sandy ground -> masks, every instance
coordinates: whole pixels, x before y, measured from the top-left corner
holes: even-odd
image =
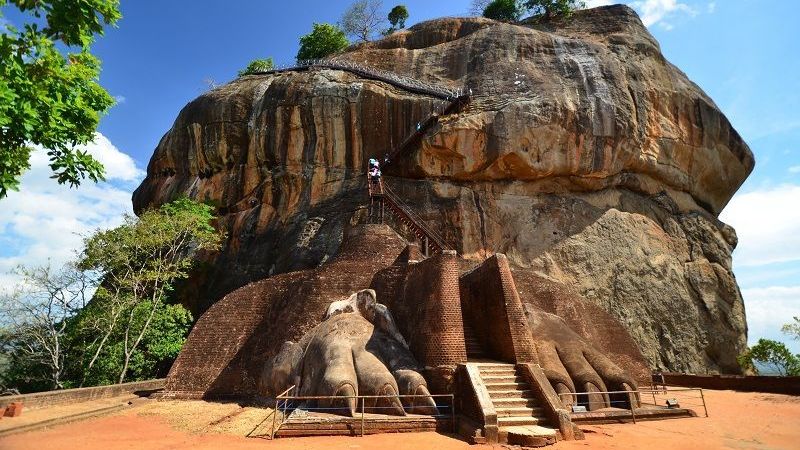
[[[282,450],[324,449],[330,450],[373,449],[417,450],[432,449],[454,450],[459,449],[503,448],[501,446],[471,446],[456,438],[434,433],[385,434],[362,437],[316,437],[269,440],[258,437],[269,431],[264,419],[269,417],[270,410],[250,407],[242,408],[235,404],[212,404],[204,402],[151,402],[112,415],[59,426],[48,429],[0,438],[0,449],[79,449],[90,450],[135,449],[253,449]],[[710,418],[704,417],[624,424],[585,426],[586,440],[557,443],[554,449],[590,448],[595,449],[625,449],[636,448],[659,449],[800,449],[800,397],[721,391],[705,391]]]

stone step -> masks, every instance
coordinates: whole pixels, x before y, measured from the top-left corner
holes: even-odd
[[[544,409],[540,407],[532,407],[524,406],[520,407],[516,406],[512,407],[500,407],[494,406],[498,417],[535,417],[542,418],[544,415]]]
[[[537,398],[518,398],[492,398],[492,402],[496,410],[499,408],[507,408],[530,407],[538,407],[539,405]]]
[[[490,397],[493,401],[496,399],[523,398],[524,399],[534,398],[534,393],[530,390],[488,390]]]
[[[488,374],[493,373],[509,373],[516,374],[516,369],[512,366],[477,366],[480,373],[484,374],[484,373]]]
[[[523,391],[530,390],[530,387],[527,382],[498,382],[488,383],[484,379],[484,383],[488,391],[503,391],[518,390]]]
[[[496,383],[521,383],[526,382],[525,378],[515,374],[499,375],[482,375],[481,378],[483,382],[487,384]]]
[[[554,445],[557,441],[557,433],[555,429],[544,427],[537,425],[521,425],[519,426],[511,426],[505,427],[500,430],[500,436],[502,440],[512,445],[518,445],[524,447],[542,447],[548,445]]]
[[[499,427],[515,426],[520,425],[540,425],[540,419],[536,417],[498,417],[497,421]]]
[[[482,380],[486,378],[492,378],[507,377],[512,379],[516,377],[516,373],[509,371],[499,371],[485,372],[481,371],[480,374]]]

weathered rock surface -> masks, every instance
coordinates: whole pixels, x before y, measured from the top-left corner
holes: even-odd
[[[392,187],[464,256],[480,258],[495,251],[507,254],[516,271],[552,279],[603,308],[622,322],[654,369],[738,371],[734,357],[745,347],[746,329],[742,299],[731,270],[730,255],[736,243],[735,232],[715,218],[754,167],[752,153],[711,99],[661,55],[658,45],[629,7],[613,6],[580,12],[567,24],[519,26],[479,18],[438,20],[424,23],[379,41],[353,48],[339,56],[434,83],[473,89],[473,101],[466,111],[445,117],[426,135],[419,149],[396,160],[389,169]],[[205,94],[186,106],[157,148],[148,168],[148,176],[133,196],[136,210],[157,205],[183,193],[216,203],[229,238],[222,252],[184,290],[185,299],[198,312],[232,289],[265,276],[315,266],[336,254],[344,224],[358,221],[366,199],[362,176],[368,157],[381,156],[405,137],[440,101],[340,71],[316,71],[248,76]]]

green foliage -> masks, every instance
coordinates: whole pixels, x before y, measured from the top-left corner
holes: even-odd
[[[494,20],[510,22],[515,22],[519,20],[522,14],[520,7],[516,0],[494,0],[486,6],[483,12],[483,16]]]
[[[192,321],[191,313],[181,305],[172,305],[160,302],[156,306],[153,318],[145,331],[141,344],[131,355],[127,381],[145,380],[165,376],[178,354],[188,334]],[[124,363],[124,337],[122,328],[116,329],[106,345],[101,348],[96,363],[89,369],[86,364],[98,349],[99,342],[91,335],[93,328],[90,323],[103,317],[104,312],[97,308],[86,308],[80,316],[69,329],[75,354],[72,360],[75,364],[70,369],[70,378],[73,382],[91,386],[112,384],[117,382]],[[142,328],[153,305],[148,300],[132,307],[134,320],[131,330],[134,334]]]
[[[93,139],[100,115],[113,105],[113,99],[98,83],[101,62],[89,52],[95,35],[102,35],[104,26],[114,24],[120,17],[119,0],[89,0],[75,1],[53,0],[0,0],[0,8],[12,4],[30,19],[30,23],[22,24],[21,29],[8,23],[0,31],[0,147],[0,198],[6,197],[8,190],[18,190],[21,175],[28,169],[32,145],[47,149],[53,176],[59,183],[77,186],[85,178],[95,181],[103,179],[104,167],[86,152],[76,150],[75,146],[89,142]]]
[[[312,32],[300,38],[300,48],[296,56],[297,60],[317,59],[322,58],[346,49],[349,43],[344,32],[337,26],[325,23],[314,23]]]
[[[274,67],[274,63],[272,57],[264,59],[256,59],[250,62],[246,68],[238,72],[239,77],[246,75],[262,72],[271,71]]]
[[[796,340],[800,340],[800,317],[793,317],[794,322],[783,325],[782,332],[790,336]]]
[[[216,250],[223,236],[213,228],[213,208],[185,198],[180,198],[157,209],[146,211],[138,217],[126,216],[122,225],[112,229],[96,232],[84,240],[85,247],[77,264],[59,272],[39,268],[25,272],[27,283],[37,289],[0,298],[0,363],[6,367],[0,374],[0,387],[15,387],[26,392],[56,388],[103,384],[150,378],[165,375],[183,344],[192,320],[188,311],[170,301],[174,282],[187,278],[200,252]],[[85,301],[85,292],[95,291],[90,301]]]
[[[751,370],[756,373],[759,373],[759,366],[765,367],[769,373],[776,373],[782,376],[800,376],[800,355],[793,355],[783,343],[766,339],[759,339],[758,343],[754,346],[749,348],[746,352],[738,357],[737,360],[742,368]]]
[[[524,6],[534,15],[542,16],[546,19],[549,19],[557,17],[569,17],[575,9],[585,8],[585,2],[581,0],[524,0]]]
[[[393,31],[405,28],[405,21],[408,19],[409,15],[408,11],[405,5],[397,5],[389,12],[388,16],[388,20],[392,26],[391,29]]]

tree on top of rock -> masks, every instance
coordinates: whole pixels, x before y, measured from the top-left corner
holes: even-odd
[[[581,0],[525,0],[524,3],[529,12],[536,16],[542,16],[548,20],[557,17],[569,17],[574,10],[584,8],[585,6],[585,2]]]
[[[405,28],[405,21],[408,19],[409,15],[408,11],[405,5],[397,5],[390,11],[388,15],[388,19],[391,25],[392,25],[391,29],[392,31],[401,29]]]
[[[483,16],[495,20],[509,22],[515,22],[519,20],[522,14],[522,10],[516,0],[494,0],[486,6],[483,12]]]
[[[246,68],[239,71],[238,74],[239,77],[247,75],[254,74],[262,72],[266,72],[274,69],[274,63],[273,58],[269,57],[264,59],[256,59],[250,62]]]
[[[486,8],[493,0],[473,0],[468,13],[475,16],[479,16],[483,15]]]
[[[30,166],[29,161],[33,146],[46,148],[54,178],[61,184],[78,185],[86,178],[96,182],[103,179],[104,167],[89,154],[75,147],[93,141],[100,116],[112,106],[114,101],[110,94],[98,84],[100,61],[89,51],[95,35],[102,35],[106,25],[113,25],[121,17],[118,0],[86,0],[79,2],[47,0],[0,0],[0,8],[12,3],[29,21],[18,28],[5,20],[0,28],[0,146],[0,198],[6,197],[8,190],[18,190],[21,176]]]
[[[372,37],[379,33],[385,22],[382,3],[382,0],[359,0],[352,4],[345,12],[342,17],[340,22],[342,30],[349,36],[354,37],[357,41],[366,42],[370,41]]]
[[[343,51],[349,44],[345,34],[338,26],[324,23],[314,23],[312,32],[300,38],[300,48],[296,57],[298,61],[323,58],[332,54]]]

